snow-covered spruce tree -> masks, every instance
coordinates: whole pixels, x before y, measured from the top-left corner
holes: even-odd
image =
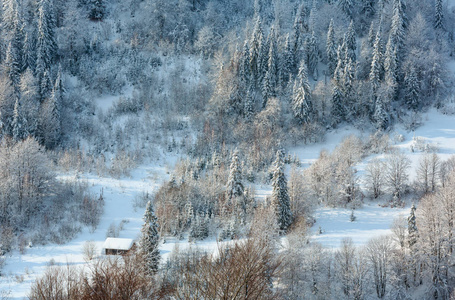
[[[104,1],[106,0],[89,0],[87,1],[89,12],[89,18],[94,21],[102,21],[105,16],[106,12],[105,4]]]
[[[209,219],[207,215],[197,214],[195,218],[192,220],[191,224],[190,233],[189,238],[190,236],[190,240],[202,240],[208,237],[209,231],[208,227],[209,223]]]
[[[305,41],[304,48],[305,58],[308,69],[308,73],[312,76],[314,80],[317,80],[317,73],[316,75],[318,60],[318,50],[316,37],[314,31],[313,31],[311,36],[308,37]]]
[[[260,49],[263,37],[261,21],[260,17],[258,16],[256,20],[254,28],[250,42],[250,53],[249,64],[251,69],[250,72],[254,81],[254,84],[257,84],[258,78],[258,65]]]
[[[373,20],[370,25],[369,31],[368,34],[368,40],[367,38],[368,45],[369,47],[373,47],[376,36],[375,23]]]
[[[355,22],[351,21],[347,31],[344,36],[344,38],[343,42],[345,45],[345,51],[347,51],[347,53],[346,57],[348,57],[354,62],[356,62],[356,58],[357,44],[356,35],[354,27],[354,23]]]
[[[308,19],[309,29],[312,31],[314,31],[316,24],[317,18],[318,20],[318,15],[317,4],[318,0],[313,0],[311,9],[310,10],[309,18]]]
[[[345,120],[346,112],[346,108],[344,104],[344,97],[342,92],[339,87],[335,84],[335,85],[332,91],[332,106],[331,113],[332,121],[333,125],[339,124],[341,122]]]
[[[337,51],[337,62],[336,67],[334,71],[333,78],[336,84],[341,84],[342,80],[344,76],[345,60],[346,54],[345,56],[346,50],[345,52],[346,45],[343,41],[343,44],[338,46]]]
[[[283,154],[282,150],[278,150],[276,155],[276,159],[274,165],[272,184],[273,189],[272,194],[272,205],[274,209],[277,219],[279,227],[281,232],[285,233],[291,224],[292,222],[292,215],[290,207],[290,201],[287,189],[287,181],[284,172],[284,167]]]
[[[377,96],[377,92],[380,85],[383,72],[382,48],[381,39],[381,29],[379,28],[378,32],[377,32],[373,48],[373,55],[369,77],[369,79],[372,89],[372,96],[373,104],[376,100]]]
[[[369,15],[370,16],[374,14],[375,12],[375,0],[361,0],[361,7],[360,12],[363,14]]]
[[[142,235],[140,245],[140,252],[144,259],[145,270],[147,274],[151,275],[155,274],[158,270],[160,259],[160,253],[158,248],[159,242],[159,237],[157,219],[155,215],[153,207],[150,201],[147,204],[144,216],[144,223],[141,230]]]
[[[36,37],[33,31],[32,32],[28,32],[25,34],[24,41],[24,48],[22,62],[23,64],[22,69],[24,70],[29,69],[33,72],[35,72],[36,64]]]
[[[4,69],[14,87],[15,91],[19,90],[18,89],[20,78],[20,66],[19,55],[17,49],[12,45],[14,44],[10,42],[7,48],[6,56],[4,65]]]
[[[272,27],[270,33],[268,37],[268,48],[267,69],[271,74],[272,84],[275,88],[276,87],[278,82],[278,71],[279,59],[277,47],[277,35],[276,31],[274,27]]]
[[[405,89],[406,93],[405,96],[405,100],[406,104],[409,109],[417,110],[420,104],[420,84],[417,75],[415,67],[411,67],[409,71],[407,73],[405,77]]]
[[[18,0],[6,0],[2,1],[2,27],[7,30],[12,30],[14,27],[14,25],[17,21],[19,6]]]
[[[283,48],[284,48],[284,52],[279,60],[279,66],[280,64],[279,73],[279,84],[282,88],[286,87],[289,81],[289,79],[292,73],[294,73],[295,67],[295,56],[293,52],[293,48],[291,46],[290,41],[289,34],[287,34]]]
[[[294,84],[292,99],[292,107],[295,117],[299,124],[307,124],[312,122],[314,113],[311,98],[311,92],[305,62],[306,61],[302,60],[299,70],[299,72]]]
[[[273,37],[269,41],[270,46],[269,50],[267,67],[267,71],[263,81],[262,94],[263,94],[264,102],[263,107],[265,107],[267,100],[272,97],[276,97],[276,89],[278,85],[277,56],[276,45]]]
[[[36,132],[38,124],[39,118],[39,93],[37,83],[35,78],[31,70],[27,69],[21,76],[20,84],[19,85],[20,91],[21,101],[23,105],[24,116],[27,121],[27,130],[32,136],[36,136]]]
[[[45,70],[43,74],[37,74],[38,85],[40,98],[41,102],[42,102],[47,98],[50,96],[53,87],[50,76],[50,70]]]
[[[23,66],[23,62],[22,62],[24,46],[25,30],[25,25],[23,19],[19,13],[18,12],[17,18],[15,22],[14,27],[12,34],[12,38],[11,42],[12,42],[14,48],[16,49],[18,62],[20,66],[20,72],[24,71]]]
[[[411,210],[410,214],[407,219],[408,223],[408,247],[411,248],[417,243],[418,236],[418,232],[415,213],[416,209],[415,205],[413,204],[411,208]]]
[[[327,37],[326,49],[327,59],[327,63],[329,75],[330,77],[333,76],[335,69],[337,65],[337,51],[335,39],[335,32],[333,26],[333,19],[331,19],[328,30]]]
[[[250,56],[250,50],[248,45],[248,41],[245,41],[239,65],[239,79],[243,89],[248,90],[249,88],[251,75]]]
[[[388,113],[387,108],[390,104],[389,102],[385,103],[385,97],[382,95],[376,99],[374,109],[373,118],[375,122],[375,125],[378,130],[385,130],[389,127],[390,121],[390,117]]]
[[[61,68],[59,70],[56,81],[52,90],[50,97],[46,99],[42,106],[41,111],[41,120],[40,124],[41,132],[44,144],[48,149],[52,149],[59,145],[60,140],[61,136],[61,111],[63,103],[63,97],[64,91],[63,84],[61,78]]]
[[[12,129],[12,136],[15,141],[20,141],[26,138],[29,134],[26,130],[26,120],[24,119],[19,100],[19,97],[16,97],[16,99],[14,107],[12,125],[11,123]]]
[[[353,61],[349,58],[347,58],[343,74],[343,77],[340,85],[342,89],[342,92],[344,97],[344,101],[345,105],[350,107],[349,113],[347,110],[346,113],[346,118],[349,118],[350,115],[354,115],[355,113],[353,110],[354,108],[352,104],[354,99],[354,92],[355,70],[355,66]]]
[[[401,0],[394,0],[393,7],[393,13],[390,32],[389,33],[392,44],[397,48],[397,55],[401,58],[404,53],[402,53],[404,41],[404,36],[406,24],[404,12],[403,7]]]
[[[46,72],[49,77],[49,71],[57,51],[57,44],[55,38],[55,21],[53,13],[54,11],[52,4],[53,2],[49,0],[44,0],[39,3],[38,18],[37,43],[36,73],[40,89],[41,101],[42,101],[48,96],[51,89],[44,89],[44,87],[48,85],[47,81]]]
[[[301,51],[301,49],[303,45],[305,37],[305,33],[308,31],[309,27],[307,23],[307,18],[306,14],[307,14],[306,10],[305,3],[302,3],[297,10],[295,18],[293,27],[294,35],[294,50],[293,52],[295,53],[297,57],[300,57]]]
[[[234,198],[242,196],[244,191],[244,186],[242,182],[242,178],[241,167],[237,148],[233,153],[230,167],[230,171],[228,179],[226,186],[226,193],[228,201],[232,201]]]
[[[270,46],[270,33],[268,38],[262,38],[261,41],[259,49],[258,61],[257,70],[257,86],[260,90],[264,83],[264,79],[268,70],[268,62]]]
[[[434,25],[435,29],[443,29],[444,27],[443,21],[444,21],[443,7],[442,0],[435,0],[435,18]]]
[[[262,97],[263,95],[262,107],[265,108],[267,104],[267,100],[274,96],[275,94],[272,84],[272,80],[273,81],[271,72],[267,71],[263,79],[262,88]]]
[[[244,110],[244,117],[247,122],[251,122],[253,119],[255,111],[254,106],[254,101],[253,92],[249,89],[246,94],[245,106],[243,112]]]
[[[339,0],[338,5],[342,12],[344,12],[346,15],[347,16],[352,19],[354,4],[353,0]]]
[[[393,98],[395,98],[397,94],[398,67],[398,63],[397,46],[393,44],[393,39],[391,35],[389,36],[384,57],[384,62],[385,80],[393,89],[394,93],[393,94]]]

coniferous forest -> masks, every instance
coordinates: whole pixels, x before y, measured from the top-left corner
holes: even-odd
[[[455,0],[2,0],[0,10],[0,299],[19,299],[13,288],[25,281],[28,290],[19,296],[34,300],[64,299],[455,299],[455,147],[449,143],[455,129],[445,127],[455,115],[454,85],[455,60]],[[362,229],[366,210],[391,212],[398,217],[388,219],[383,234],[371,233],[366,242],[357,242],[356,236],[341,238],[333,248],[317,240],[329,236],[321,222],[321,210],[333,213],[333,224],[343,218],[353,229]],[[66,246],[80,252],[83,243],[84,264],[52,262],[32,275],[12,275],[11,263],[35,251]],[[100,238],[133,237],[137,247],[126,256],[99,255]],[[437,128],[442,137],[415,135],[423,128]],[[114,183],[120,187],[119,199],[134,194],[134,200],[112,200]],[[121,220],[111,217],[123,208],[127,207]],[[170,242],[178,245],[171,251],[166,250]],[[155,170],[140,176],[145,167]],[[317,147],[317,156],[308,155]]]

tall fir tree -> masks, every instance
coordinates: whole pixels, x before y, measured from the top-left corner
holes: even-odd
[[[283,154],[282,150],[278,150],[276,155],[276,159],[274,164],[274,168],[272,182],[273,191],[272,192],[272,204],[276,214],[278,224],[281,232],[285,233],[291,224],[292,222],[292,214],[290,206],[290,201],[288,193],[287,181],[284,172],[284,163]]]
[[[242,182],[242,175],[240,161],[237,148],[233,153],[231,162],[229,175],[228,180],[226,186],[226,193],[228,201],[232,201],[234,198],[243,196],[244,190],[244,186]]]
[[[373,101],[375,101],[379,87],[380,86],[383,72],[383,57],[382,52],[381,33],[381,29],[379,29],[376,36],[373,48],[373,54],[370,71],[369,75],[369,79],[372,89],[372,93]]]
[[[34,31],[30,31],[32,32],[27,32],[24,37],[24,48],[22,62],[23,64],[22,69],[24,70],[29,69],[33,72],[35,72],[36,66],[36,40],[35,36]]]
[[[415,205],[413,204],[411,208],[411,210],[410,215],[409,215],[407,220],[408,226],[408,244],[409,248],[413,248],[413,247],[417,242],[418,234],[418,230],[417,226],[415,213],[416,209]]]
[[[276,96],[276,90],[278,86],[278,62],[276,40],[275,34],[273,29],[273,27],[269,36],[269,47],[266,76],[264,77],[263,88],[264,103],[263,107],[265,107],[267,100],[272,97]]]
[[[391,103],[384,103],[385,101],[384,97],[380,96],[375,102],[373,117],[376,127],[379,130],[385,130],[389,127],[390,123],[390,117],[388,113],[387,108],[390,104]]]
[[[346,33],[345,33],[343,42],[345,45],[345,51],[346,51],[349,58],[354,62],[356,62],[357,56],[356,57],[357,45],[357,40],[355,31],[354,26],[354,22],[351,20],[350,24]]]
[[[348,58],[343,72],[343,76],[340,87],[341,87],[345,105],[350,107],[351,108],[348,112],[354,113],[353,108],[352,101],[354,97],[354,92],[355,70],[355,66],[352,60]],[[346,114],[347,118],[349,114]]]
[[[264,83],[264,79],[268,70],[268,65],[270,46],[271,38],[271,34],[269,34],[268,38],[262,38],[261,41],[259,51],[258,61],[257,72],[257,86],[260,90]]]
[[[5,30],[9,31],[13,29],[17,20],[19,9],[19,5],[18,0],[3,0],[2,3],[2,26]]]
[[[267,70],[263,80],[262,87],[262,93],[263,99],[262,104],[262,108],[265,108],[269,99],[275,96],[275,91],[273,85],[273,83],[272,72],[271,72]]]
[[[400,57],[398,58],[401,59],[401,51],[403,50],[404,42],[404,37],[406,24],[406,20],[404,11],[404,7],[402,4],[401,0],[394,0],[393,7],[393,12],[391,26],[389,33],[392,44],[397,48],[397,53]]]
[[[313,79],[317,80],[317,73],[316,75],[318,60],[318,50],[316,37],[314,31],[313,31],[311,35],[306,39],[304,47],[305,58],[308,70],[308,72],[312,77],[313,75]]]
[[[279,61],[280,68],[279,69],[279,85],[283,88],[285,88],[288,83],[290,75],[294,72],[295,66],[295,56],[292,48],[290,42],[289,34],[287,34],[285,40],[284,47],[283,45],[284,50],[280,60]]]
[[[56,28],[55,19],[53,5],[51,0],[43,0],[39,2],[38,18],[37,39],[37,53],[38,67],[42,70],[48,70],[54,60],[57,50],[57,45],[55,37],[55,26]]]
[[[341,90],[336,83],[332,91],[332,99],[331,116],[333,124],[334,125],[335,125],[345,120],[346,112],[346,108],[344,102],[344,96]]]
[[[346,58],[345,51],[345,43],[342,43],[344,44],[338,46],[337,53],[337,62],[333,77],[334,80],[336,84],[341,84],[342,80],[344,76],[345,64],[345,56]]]
[[[407,73],[405,77],[405,87],[406,91],[405,98],[406,105],[407,105],[409,109],[417,110],[419,108],[420,102],[420,84],[415,67],[411,67],[409,71]]]
[[[106,13],[106,9],[105,0],[88,0],[89,18],[94,21],[102,21],[104,18]]]
[[[41,101],[48,97],[50,89],[48,89],[49,85],[47,81],[50,80],[45,76],[49,76],[50,69],[55,57],[57,50],[57,46],[55,38],[55,27],[54,10],[52,4],[53,2],[49,0],[43,0],[39,3],[38,18],[37,41],[36,75],[40,88]]]
[[[254,79],[254,84],[257,85],[258,81],[258,70],[260,50],[263,38],[262,28],[261,21],[260,17],[258,16],[256,20],[254,28],[250,42],[251,47],[250,48],[250,55],[249,64],[251,69],[250,73],[252,76],[253,81]]]
[[[239,73],[240,81],[242,85],[242,88],[246,90],[249,88],[251,75],[250,58],[250,49],[249,51],[248,41],[245,41],[244,44],[242,53],[239,66]]]
[[[26,129],[27,129],[27,126],[25,118],[24,119],[22,108],[19,99],[20,98],[16,96],[16,97],[13,114],[13,119],[11,124],[12,130],[12,136],[15,141],[20,141],[26,138],[29,134]]]
[[[12,42],[10,42],[7,49],[5,61],[4,66],[5,64],[5,70],[6,74],[9,78],[14,88],[16,93],[17,93],[19,89],[20,75],[20,68],[19,55],[17,50]]]
[[[300,57],[301,49],[303,45],[304,41],[305,34],[309,29],[309,27],[307,23],[307,10],[304,2],[299,5],[299,6],[297,10],[295,18],[293,27],[294,35],[294,47],[293,52],[297,55],[295,56]]]
[[[442,0],[435,0],[435,18],[434,25],[435,29],[443,29],[444,27],[444,20],[443,7]]]
[[[397,49],[396,45],[393,44],[393,40],[389,35],[389,38],[386,46],[386,50],[384,56],[384,62],[385,80],[388,82],[396,82],[398,78],[398,60]]]
[[[313,0],[312,5],[309,16],[309,22],[308,20],[309,26],[309,30],[314,31],[316,26],[316,22],[318,18],[317,4],[317,0]]]
[[[371,16],[375,14],[375,0],[361,0],[361,13],[367,15],[367,16]]]
[[[342,12],[346,14],[350,19],[352,19],[354,7],[354,1],[352,0],[339,0],[338,3],[338,5]]]
[[[41,123],[40,125],[42,138],[43,142],[47,149],[52,149],[56,147],[60,144],[61,134],[61,106],[59,102],[60,101],[61,93],[58,89],[53,89],[50,96],[45,101],[42,106],[41,111]]]
[[[27,121],[27,132],[31,135],[36,136],[39,119],[39,104],[40,106],[39,97],[39,93],[37,83],[32,71],[28,68],[21,76],[20,85],[19,83],[21,101],[24,105],[24,117]]]
[[[313,121],[314,112],[311,97],[311,91],[308,78],[306,67],[304,60],[303,59],[300,66],[298,75],[295,81],[292,97],[292,107],[294,115],[299,124],[307,124]]]
[[[144,223],[141,230],[142,236],[141,234],[140,251],[143,256],[144,260],[144,264],[146,273],[150,275],[154,275],[158,271],[160,259],[159,244],[159,238],[157,218],[156,218],[153,207],[150,201],[147,204],[144,216]]]
[[[368,34],[368,40],[367,38],[368,45],[369,47],[373,47],[375,40],[376,36],[375,23],[373,20],[370,25],[369,31]]]
[[[12,40],[11,39],[12,46],[15,50],[17,63],[18,63],[20,72],[24,72],[22,57],[23,59],[24,41],[24,26],[22,17],[18,14],[17,15],[17,19],[16,19],[14,24]]]
[[[331,19],[328,30],[327,37],[326,49],[327,59],[327,64],[328,68],[329,76],[333,76],[335,69],[337,65],[337,51],[335,37],[335,32],[334,28],[333,19]]]
[[[245,119],[247,122],[251,122],[253,120],[255,109],[253,93],[250,88],[249,90],[248,88],[246,95],[245,105],[244,110],[244,115]]]

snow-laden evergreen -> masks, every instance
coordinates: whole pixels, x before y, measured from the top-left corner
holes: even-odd
[[[294,86],[292,98],[292,105],[294,116],[300,124],[308,123],[312,122],[313,116],[313,107],[311,99],[311,91],[309,83],[307,71],[305,62],[302,60],[299,70],[298,75],[295,81]]]
[[[292,213],[290,207],[290,201],[289,197],[288,192],[287,180],[284,173],[284,165],[283,154],[282,150],[278,150],[276,154],[276,159],[274,163],[273,175],[272,182],[272,188],[273,188],[271,197],[272,205],[276,215],[279,228],[283,233],[287,231],[292,222]]]
[[[243,196],[244,190],[244,186],[242,182],[242,174],[239,156],[238,150],[235,150],[232,156],[228,180],[226,186],[226,191],[227,197],[230,201],[237,197]]]
[[[147,204],[143,219],[144,219],[144,223],[141,230],[140,252],[144,259],[144,266],[148,274],[154,274],[158,271],[160,260],[160,252],[158,247],[160,238],[159,235],[159,228],[152,204],[150,201]]]

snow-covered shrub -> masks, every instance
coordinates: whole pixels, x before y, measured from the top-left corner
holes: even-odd
[[[115,238],[119,236],[119,229],[115,222],[112,222],[109,226],[106,233],[106,238],[110,237]]]
[[[366,147],[369,151],[369,152],[377,154],[387,152],[390,147],[390,139],[388,135],[380,131],[377,131],[377,132],[369,136],[368,143],[367,141]]]
[[[418,136],[417,137],[413,137],[410,147],[411,152],[419,152],[434,153],[439,151],[438,146],[432,143],[429,143],[425,138]]]

